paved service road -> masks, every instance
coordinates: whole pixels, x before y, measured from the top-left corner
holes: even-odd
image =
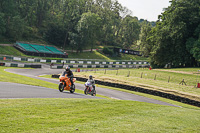
[[[96,87],[96,90],[98,94],[110,97],[114,99],[125,100],[130,100],[144,102],[152,103],[156,104],[172,106],[180,107],[175,105],[174,105],[164,102],[149,98],[128,93],[120,91],[108,89],[104,88]],[[13,73],[14,73],[27,76],[30,77],[42,80],[54,83],[59,84],[59,80],[57,79],[50,79],[39,77],[38,77],[39,75],[52,74],[57,74],[62,72],[64,70],[60,69],[51,69],[46,65],[42,65],[44,66],[40,69],[6,69],[6,71]],[[84,89],[84,85],[82,84],[75,83],[77,89],[83,90]],[[63,94],[61,93],[57,90],[58,91],[61,96]],[[38,92],[38,96],[40,93],[41,92]],[[46,92],[49,93],[51,92]],[[69,94],[72,95],[74,94]]]

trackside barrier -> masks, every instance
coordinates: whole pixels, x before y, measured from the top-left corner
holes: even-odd
[[[3,56],[2,57],[1,55],[0,60],[8,60],[25,61],[32,62],[49,63],[56,63],[73,64],[81,64],[98,65],[138,65],[136,64],[141,65],[147,65],[150,64],[146,61],[132,61],[134,60],[128,61],[94,61],[80,60],[82,59],[78,60],[69,59],[67,60],[58,60],[42,59],[33,58],[19,57]]]
[[[27,68],[40,68],[43,66],[36,64],[20,64],[6,63],[1,63],[0,61],[0,66],[12,67],[16,67]]]
[[[59,78],[61,76],[56,74],[51,76],[53,77],[51,78]]]
[[[0,63],[0,66],[5,66],[5,63]]]
[[[140,87],[133,86],[127,85],[116,83],[107,82],[105,81],[95,80],[95,83],[101,85],[109,86],[123,89],[139,92],[149,94],[156,96],[158,96],[169,99],[183,103],[195,106],[200,107],[200,102],[198,101],[193,100],[188,98],[183,97],[172,94],[167,93],[154,90],[145,89]],[[86,82],[87,80],[87,78],[78,77],[74,77],[79,81]],[[55,75],[53,76],[52,74],[52,78],[58,78],[59,76],[60,75]]]
[[[149,68],[149,65],[66,65],[62,66],[51,66],[51,69],[62,69],[67,67],[74,68]]]

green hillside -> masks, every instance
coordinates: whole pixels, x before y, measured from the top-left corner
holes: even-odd
[[[12,46],[0,46],[0,54],[3,55],[7,55],[20,56],[27,56],[25,55],[21,52],[16,49]]]
[[[91,51],[93,52],[87,51],[89,52],[80,52],[82,53],[78,52],[79,53],[73,52],[68,52],[68,58],[75,59],[93,59],[110,60],[147,60],[147,58],[142,57],[134,55],[129,55],[123,54],[122,53],[120,57],[114,57],[106,55],[101,52],[95,51]],[[0,46],[0,54],[3,55],[7,55],[18,56],[31,57],[29,56],[28,56],[19,51],[12,46]],[[42,56],[41,58],[43,58]],[[47,58],[49,58],[48,56]]]

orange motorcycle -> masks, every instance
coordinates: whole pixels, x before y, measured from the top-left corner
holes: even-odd
[[[67,73],[65,76],[60,76],[59,78],[60,80],[59,87],[58,87],[60,92],[64,92],[62,91],[67,90],[71,92],[72,93],[76,92],[75,91],[75,87],[74,83],[72,87],[71,86],[70,78],[67,77]],[[76,78],[73,78],[73,83],[76,81]]]

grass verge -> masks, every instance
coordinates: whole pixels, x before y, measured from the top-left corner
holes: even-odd
[[[1,132],[34,132],[32,133],[41,132],[84,132],[89,132],[93,133],[94,132],[98,133],[103,132],[117,132],[121,133],[138,132],[187,132],[194,133],[199,132],[200,126],[200,109],[179,108],[139,102],[134,101],[112,100],[101,100],[79,99],[8,99],[0,100],[0,113],[1,119],[0,123],[1,127]]]
[[[98,59],[109,60],[111,59],[102,54],[96,51],[91,51],[93,52],[84,52],[80,53],[72,52],[68,52],[69,56],[69,58],[74,58],[77,59],[75,58],[80,59]]]
[[[0,66],[0,81],[3,82],[9,82],[23,84],[38,86],[40,86],[48,88],[53,88],[53,89],[57,88],[58,85],[44,81],[43,81],[36,79],[24,76],[11,73],[4,71],[4,69],[9,69],[9,67],[4,67]],[[21,68],[17,68],[15,69],[19,69]]]
[[[4,55],[8,55],[21,56],[26,56],[26,55],[16,49],[12,46],[0,46],[0,54]]]
[[[112,82],[122,83],[149,89],[156,90],[173,94],[188,98],[195,100],[200,101],[200,90],[199,88],[195,88],[194,85],[196,84],[197,76],[194,74],[189,74],[173,72],[166,71],[152,70],[151,71],[147,69],[118,69],[120,70],[98,71],[93,71],[87,72],[89,71],[81,72],[82,73],[75,72],[75,76],[80,77],[89,77],[87,76],[92,75],[96,78],[95,79]],[[184,78],[187,84],[188,85],[179,85],[180,81]],[[170,81],[168,84],[168,79],[170,76]]]

